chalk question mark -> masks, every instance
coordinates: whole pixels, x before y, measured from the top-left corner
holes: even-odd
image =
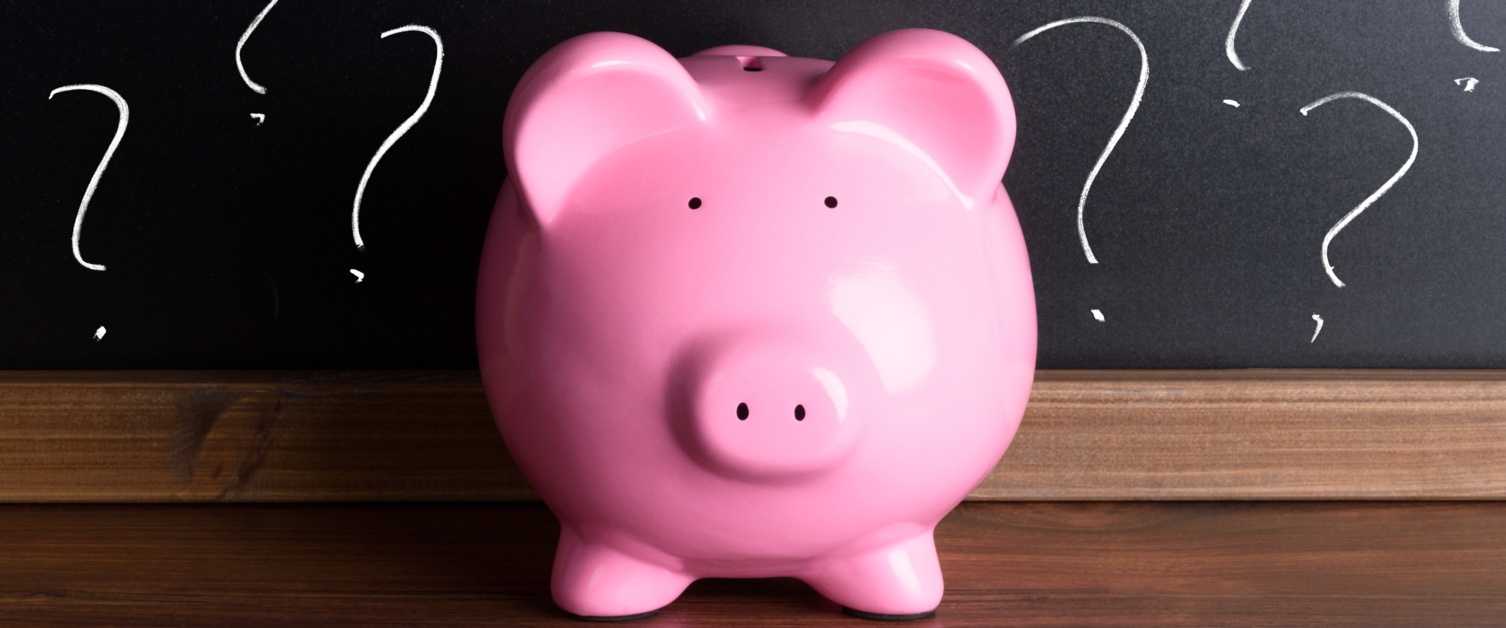
[[[1239,8],[1225,40],[1225,49],[1226,55],[1235,68],[1241,71],[1248,70],[1235,50],[1235,40],[1239,28],[1251,3],[1251,0],[1242,0]],[[1222,103],[1236,108],[1241,107],[1239,103],[1232,99],[1224,99]]]
[[[1418,153],[1419,139],[1414,127],[1403,115],[1385,103],[1368,95],[1358,92],[1340,92],[1319,99],[1301,108],[1300,113],[1305,116],[1314,109],[1334,100],[1349,98],[1359,99],[1371,103],[1397,119],[1405,126],[1412,138],[1413,146],[1410,155],[1398,171],[1376,190],[1342,218],[1327,232],[1322,242],[1321,257],[1325,271],[1334,284],[1341,288],[1346,285],[1338,277],[1329,261],[1328,248],[1335,236],[1390,189],[1394,184],[1402,178],[1414,163]],[[1319,315],[1314,313],[1313,318],[1317,323],[1317,327],[1310,343],[1315,341],[1323,325],[1323,321]]]
[[[1089,174],[1080,194],[1076,221],[1080,242],[1087,260],[1091,264],[1098,264],[1085,233],[1084,218],[1085,206],[1093,183],[1138,110],[1148,81],[1148,55],[1142,42],[1133,31],[1121,23],[1101,17],[1083,16],[1051,22],[1028,32],[1016,39],[1011,45],[1011,50],[1028,40],[1046,31],[1065,25],[1081,23],[1095,23],[1113,27],[1127,34],[1137,46],[1141,62],[1138,81],[1128,109]],[[1095,309],[1091,312],[1096,321],[1105,322],[1101,311]]]
[[[248,87],[258,94],[264,95],[267,91],[265,87],[253,81],[246,72],[241,56],[243,48],[251,35],[277,3],[279,0],[271,0],[266,6],[254,19],[238,40],[235,50],[235,59],[239,74]],[[261,113],[251,113],[250,116],[257,121],[258,127],[266,120],[266,115]]]
[[[1225,43],[1226,55],[1232,64],[1239,70],[1244,71],[1249,69],[1243,63],[1235,51],[1235,40],[1237,32],[1244,17],[1251,3],[1251,0],[1242,0],[1235,18],[1227,35]]]
[[[88,263],[82,258],[79,245],[84,219],[91,199],[111,158],[119,145],[126,131],[129,119],[129,108],[122,96],[110,88],[93,84],[76,84],[56,88],[49,94],[49,101],[57,94],[72,91],[90,91],[101,94],[111,99],[118,108],[118,125],[113,138],[96,169],[87,187],[77,213],[73,228],[71,240],[72,252],[78,263],[90,270],[102,271],[106,269],[104,265]]]
[[[1353,220],[1389,190],[1412,166],[1417,156],[1419,143],[1417,134],[1412,124],[1395,109],[1383,102],[1368,95],[1357,92],[1340,92],[1319,99],[1301,108],[1300,113],[1305,116],[1314,109],[1334,100],[1349,98],[1359,99],[1370,103],[1378,107],[1395,118],[1405,126],[1413,140],[1413,148],[1408,158],[1398,171],[1382,185],[1336,223],[1326,234],[1322,243],[1322,262],[1326,272],[1337,288],[1346,286],[1337,276],[1329,260],[1328,249],[1333,238]]]
[[[1460,14],[1460,0],[1450,0],[1447,9],[1450,22],[1451,31],[1455,39],[1464,45],[1479,51],[1488,52],[1499,52],[1498,48],[1483,45],[1473,40],[1464,32],[1461,21]]]
[[[360,233],[360,214],[361,204],[365,189],[375,167],[388,150],[426,113],[434,97],[441,72],[444,53],[442,41],[439,35],[429,27],[413,24],[384,32],[381,36],[383,39],[395,34],[405,32],[419,32],[427,35],[433,40],[436,47],[436,54],[431,78],[426,96],[420,106],[392,133],[385,140],[368,164],[358,185],[354,200],[351,218],[352,235],[357,248],[364,251],[365,245]],[[364,276],[352,269],[359,283]]]
[[[1499,52],[1498,48],[1481,45],[1470,38],[1463,30],[1460,15],[1460,0],[1450,0],[1448,7],[1451,31],[1456,40],[1468,47],[1485,52]],[[1473,77],[1455,79],[1455,84],[1464,84],[1464,92],[1473,92],[1479,80]]]

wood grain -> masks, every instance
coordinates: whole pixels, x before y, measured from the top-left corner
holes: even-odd
[[[172,372],[14,372],[0,374],[0,501],[316,501],[537,499],[509,457],[493,424],[475,372],[362,373]]]
[[[971,503],[960,506],[938,527],[938,546],[949,588],[936,617],[900,626],[1500,626],[1506,609],[1506,503],[1169,502],[1165,503]],[[546,584],[558,526],[540,504],[344,505],[0,505],[0,625],[119,625],[588,626],[563,616],[550,601]],[[845,616],[798,580],[703,580],[658,615],[625,626],[879,626]]]
[[[1041,371],[1022,426],[999,468],[972,495],[979,499],[1165,500],[1169,499],[1496,499],[1506,497],[1506,371],[1458,371],[1237,370],[1233,371]]]
[[[537,499],[509,457],[493,425],[475,372],[0,372],[0,501],[444,501]],[[1506,371],[1256,371],[1041,371],[1018,437],[998,467],[971,496],[977,500],[1470,499],[1506,499]]]

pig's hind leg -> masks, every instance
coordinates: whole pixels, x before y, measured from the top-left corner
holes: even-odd
[[[554,600],[565,611],[581,619],[603,621],[617,621],[652,615],[676,599],[695,578],[639,559],[604,544],[589,541],[569,526],[562,526],[561,537],[554,562],[551,587]]]
[[[923,534],[854,554],[822,560],[801,578],[827,598],[841,605],[847,614],[869,619],[917,619],[933,614],[943,595],[943,580],[931,530],[926,530]]]

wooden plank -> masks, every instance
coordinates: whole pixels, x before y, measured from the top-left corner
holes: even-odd
[[[537,499],[510,459],[490,418],[476,372],[362,373],[149,372],[117,373],[31,372],[0,374],[0,501],[319,501]]]
[[[1424,626],[1499,626],[1506,612],[1506,502],[1451,502],[1179,502],[1171,503],[973,503],[961,505],[937,529],[937,542],[948,590],[935,617],[904,626]],[[14,625],[583,626],[555,609],[546,590],[558,525],[539,503],[401,505],[0,505],[0,605],[5,623]],[[632,626],[879,626],[846,617],[803,583],[789,579],[700,581],[654,618],[632,622]]]
[[[493,425],[475,372],[0,372],[0,501],[444,501],[537,499],[510,459]],[[1506,371],[1256,371],[1041,371],[1021,430],[1002,463],[971,496],[979,500],[1435,499],[1506,499]]]
[[[972,495],[979,499],[1163,500],[1170,499],[1500,499],[1506,496],[1506,371],[1233,370],[1229,371],[1044,371],[1039,375],[1023,425],[1001,464]]]

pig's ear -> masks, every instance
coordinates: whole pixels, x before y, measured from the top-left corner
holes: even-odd
[[[1016,125],[1011,97],[999,71],[983,52],[957,36],[935,30],[910,29],[890,32],[871,38],[844,55],[811,89],[807,96],[820,117],[837,131],[871,135],[919,153],[917,157],[941,172],[968,205],[991,198],[1000,182],[1013,147]]]
[[[645,39],[621,33],[600,32],[578,36],[556,46],[539,59],[521,78],[507,107],[503,133],[504,154],[510,176],[539,224],[546,227],[561,209],[573,187],[592,165],[617,149],[642,138],[706,121],[708,105],[695,82],[672,55]]]

